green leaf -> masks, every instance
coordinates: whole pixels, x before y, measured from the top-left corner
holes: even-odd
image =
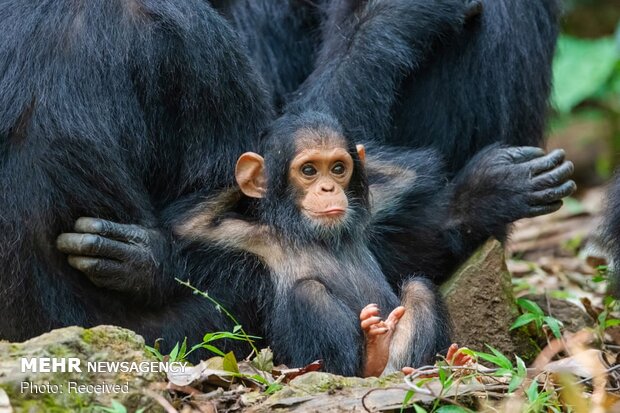
[[[233,328],[232,332],[235,333],[239,332],[242,328],[242,326],[240,325],[235,325]]]
[[[233,352],[231,351],[224,356],[223,361],[223,370],[226,371],[234,373],[240,373],[239,370],[237,362]]]
[[[415,413],[427,413],[427,410],[420,406],[416,404],[413,405],[413,406]],[[414,393],[414,391],[412,390],[407,393],[408,396],[410,392],[411,394],[411,396],[409,396],[409,400]],[[402,413],[402,409],[401,408],[401,413]]]
[[[409,390],[406,394],[404,398],[400,409],[400,413],[403,413],[405,408],[407,408],[409,403],[413,396],[414,396],[415,392],[414,390]],[[416,413],[427,413],[425,409],[422,408],[416,404],[414,404],[413,407]]]
[[[499,366],[501,365],[502,361],[501,359],[488,353],[476,352],[477,357],[480,359],[487,361],[496,365]]]
[[[163,361],[163,356],[156,348],[145,345],[145,349],[153,355],[155,356],[158,361]]]
[[[177,342],[173,349],[170,353],[169,357],[170,361],[176,361],[179,351],[179,343]]]
[[[445,386],[446,388],[445,384],[447,380],[448,376],[446,370],[440,367],[438,373],[440,382],[444,388]]]
[[[530,313],[527,313],[520,315],[510,327],[510,331],[528,324],[532,322],[535,322],[540,319],[540,316],[536,314]]]
[[[187,337],[185,337],[179,351],[179,360],[184,359],[186,355],[187,347]]]
[[[225,357],[225,353],[220,350],[216,347],[208,344],[202,344],[201,347],[207,350],[212,352],[217,355],[223,357]]]
[[[255,375],[247,376],[248,377],[262,384],[267,386],[270,385],[270,382],[264,377],[259,374],[253,374]]]
[[[530,402],[534,402],[537,398],[539,394],[538,391],[538,384],[536,380],[534,380],[530,385],[526,391],[526,393],[528,397],[528,401]]]
[[[516,301],[519,306],[520,307],[526,312],[536,314],[540,316],[544,316],[544,312],[543,311],[539,306],[539,305],[532,301],[524,298],[520,298],[516,300]]]
[[[459,406],[453,405],[445,405],[447,406],[442,406],[438,408],[435,412],[438,413],[469,413],[472,411],[470,410]]]
[[[283,387],[283,385],[277,382],[274,382],[267,387],[264,392],[266,395],[270,395],[282,389]]]
[[[555,337],[559,339],[561,338],[561,333],[560,328],[562,324],[560,321],[553,317],[549,316],[545,316],[543,319],[547,325],[548,325],[552,332]]]
[[[508,391],[510,393],[514,392],[523,382],[527,374],[527,370],[524,361],[519,357],[515,355],[516,361],[516,367],[517,365],[516,373],[514,373],[509,384]]]
[[[496,349],[492,346],[486,345],[498,359],[499,361],[498,366],[507,369],[511,370],[512,368],[512,363],[509,359]]]
[[[605,328],[612,327],[620,325],[620,319],[607,319],[605,322]]]
[[[619,57],[612,37],[593,39],[580,39],[564,35],[559,38],[557,52],[553,63],[554,85],[552,96],[553,103],[560,113],[567,113],[578,104],[594,95],[610,80]]]

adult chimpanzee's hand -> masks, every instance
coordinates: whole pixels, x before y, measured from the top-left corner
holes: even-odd
[[[479,229],[491,230],[522,218],[548,214],[561,208],[563,198],[572,194],[576,188],[575,183],[569,179],[573,171],[573,163],[564,159],[565,155],[563,150],[555,150],[546,155],[542,149],[534,147],[503,147],[493,146],[483,150],[472,159],[454,181],[455,187],[455,201],[452,205],[457,221],[465,223],[476,223]]]
[[[124,225],[101,219],[82,217],[77,220],[74,227],[75,233],[63,233],[57,239],[57,247],[60,251],[69,255],[68,261],[71,266],[81,271],[97,286],[123,292],[150,294],[151,289],[158,278],[158,274],[162,269],[162,264],[168,252],[168,244],[164,236],[157,230],[149,229],[136,225]]]

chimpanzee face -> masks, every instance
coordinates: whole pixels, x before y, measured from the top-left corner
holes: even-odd
[[[353,169],[353,159],[345,149],[340,147],[334,147],[330,145],[314,148],[306,148],[297,154],[290,164],[289,175],[289,181],[295,188],[298,195],[297,205],[302,213],[316,224],[331,226],[340,223],[346,215],[349,204],[346,193],[351,177]]]
[[[334,134],[315,134],[309,131],[303,131],[303,135],[295,136],[296,149],[293,159],[289,162],[288,177],[288,183],[295,198],[295,204],[301,214],[312,223],[312,227],[335,227],[341,224],[346,220],[350,203],[347,194],[354,168],[354,162],[345,145],[345,140]],[[260,155],[253,153],[245,153],[238,159],[236,175],[237,181],[242,191],[248,196],[261,199],[266,193],[266,179],[264,169],[264,160]],[[365,155],[363,145],[357,145],[357,152],[362,162]]]

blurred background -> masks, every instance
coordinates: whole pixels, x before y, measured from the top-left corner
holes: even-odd
[[[600,184],[610,177],[614,167],[620,160],[620,0],[566,0],[566,14],[563,20],[563,28],[554,65],[553,115],[549,124],[550,147],[565,147],[576,166],[576,177],[582,185],[590,186]]]

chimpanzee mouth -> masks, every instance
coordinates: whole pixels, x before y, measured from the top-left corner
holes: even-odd
[[[344,219],[346,217],[347,211],[346,209],[339,207],[332,207],[319,211],[315,211],[307,209],[304,209],[304,213],[312,220],[319,220],[322,224],[330,222],[337,223]]]

